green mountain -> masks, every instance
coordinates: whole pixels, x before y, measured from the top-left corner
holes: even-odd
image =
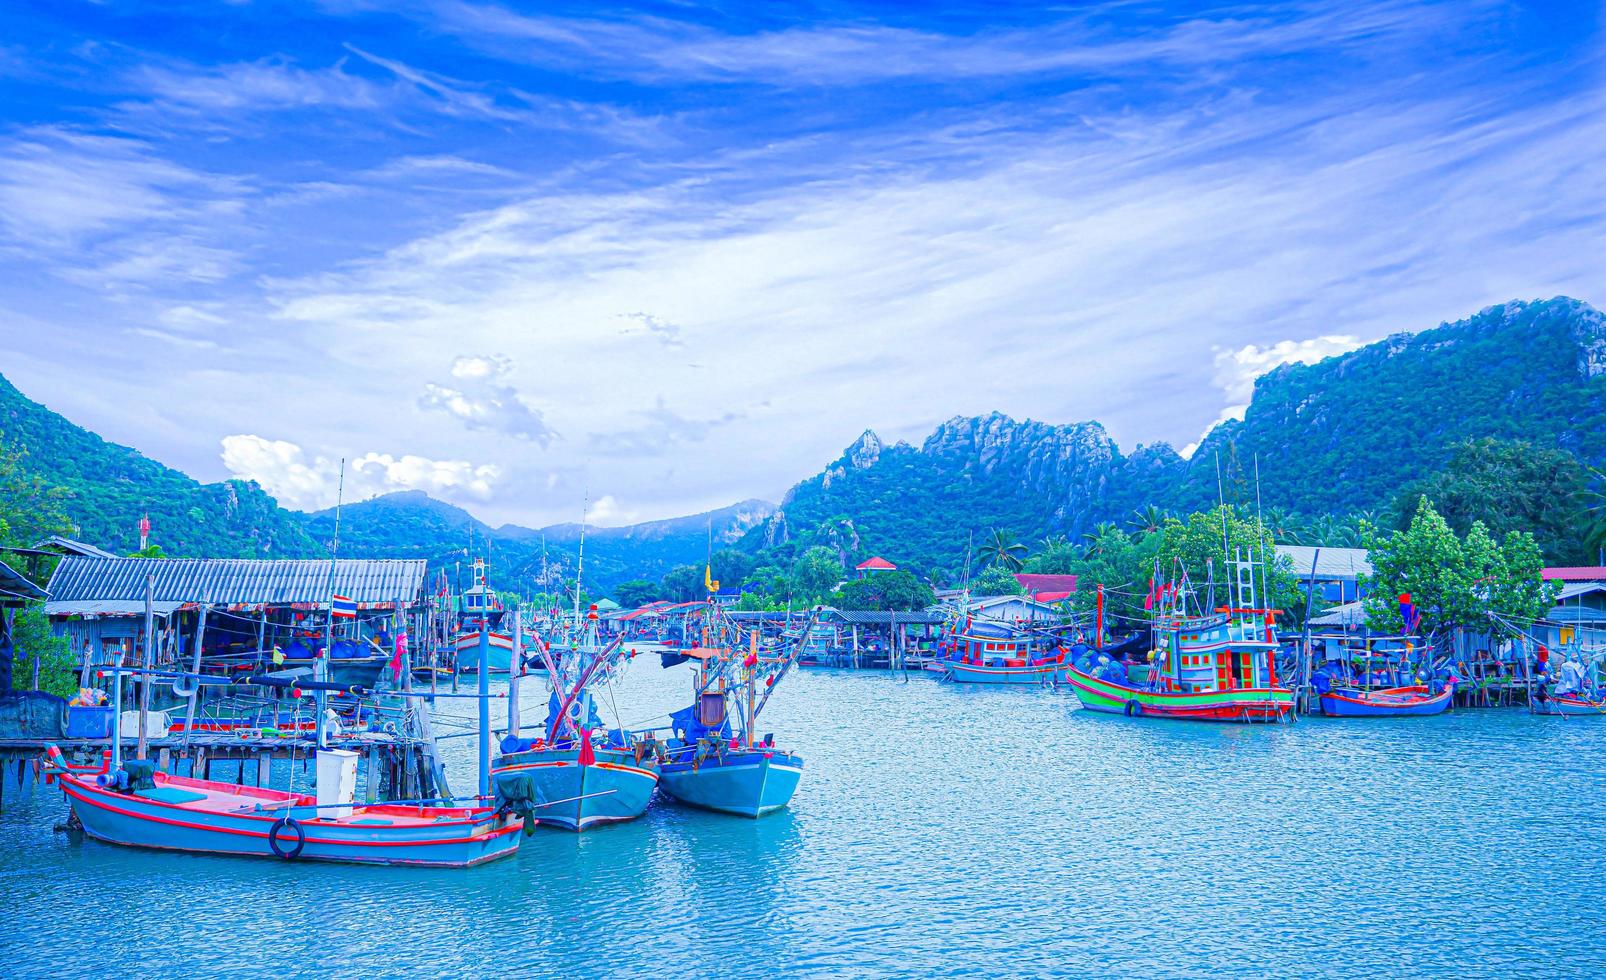
[[[1387,512],[1405,488],[1443,476],[1459,446],[1474,439],[1521,440],[1515,452],[1564,451],[1576,471],[1606,462],[1606,316],[1581,301],[1561,298],[1493,306],[1468,319],[1413,334],[1403,333],[1313,365],[1285,364],[1258,379],[1246,417],[1217,426],[1188,460],[1163,443],[1123,453],[1098,422],[1053,425],[999,415],[950,419],[917,448],[904,443],[888,446],[868,431],[822,472],[792,487],[774,516],[744,537],[743,545],[780,563],[812,544],[829,544],[847,561],[878,553],[918,569],[949,571],[962,567],[968,542],[996,526],[1030,545],[1055,534],[1077,539],[1104,521],[1125,525],[1138,507],[1153,504],[1174,514],[1209,508],[1218,499],[1217,465],[1228,501],[1254,503],[1256,462],[1263,505],[1315,517]],[[1566,541],[1551,540],[1553,553],[1566,553]]]
[[[299,516],[283,509],[254,482],[234,480],[204,485],[129,448],[110,443],[24,396],[8,381],[0,377],[0,447],[23,453],[22,468],[71,493],[63,506],[81,538],[122,554],[138,549],[140,516],[149,514],[154,538],[170,556],[269,557],[315,557],[326,553],[307,532]]]
[[[580,524],[568,523],[535,529],[511,525],[492,528],[458,507],[431,498],[422,491],[404,491],[345,506],[341,511],[340,538],[342,555],[390,558],[424,558],[454,574],[475,555],[489,559],[493,583],[503,588],[534,593],[573,578],[579,566]],[[593,594],[607,591],[620,582],[634,578],[657,578],[676,565],[702,562],[708,553],[710,532],[716,549],[734,542],[773,511],[773,504],[751,500],[701,514],[622,527],[585,527],[584,583]],[[320,540],[333,539],[335,511],[327,510],[305,516],[308,530]]]
[[[715,550],[734,542],[779,567],[811,544],[826,544],[848,560],[878,553],[918,570],[955,572],[964,563],[968,544],[1001,527],[1031,546],[1053,535],[1077,539],[1107,521],[1125,525],[1139,506],[1156,505],[1175,514],[1205,508],[1217,499],[1217,464],[1228,500],[1254,502],[1256,465],[1263,505],[1316,518],[1387,513],[1418,488],[1456,498],[1447,510],[1464,521],[1499,510],[1506,526],[1546,525],[1541,541],[1553,558],[1576,559],[1573,517],[1551,513],[1588,481],[1587,467],[1606,463],[1606,316],[1574,299],[1493,306],[1468,319],[1385,340],[1313,365],[1285,365],[1258,379],[1245,419],[1219,425],[1188,460],[1163,443],[1123,452],[1097,421],[1057,425],[994,414],[944,422],[919,446],[885,443],[868,431],[822,472],[794,486],[777,509],[755,500],[692,517],[586,532],[585,582],[603,592],[626,579],[658,577],[675,566],[702,563],[713,528]],[[171,555],[308,557],[324,555],[334,532],[332,512],[303,515],[282,509],[253,482],[235,481],[203,485],[126,447],[111,444],[30,400],[0,378],[0,446],[25,452],[23,468],[72,493],[65,506],[84,539],[125,553],[137,547],[139,516],[150,513],[156,541]],[[578,525],[491,528],[461,509],[412,491],[348,505],[342,512],[342,555],[423,558],[448,569],[471,554],[488,554],[499,586],[532,591],[572,576],[578,559]]]

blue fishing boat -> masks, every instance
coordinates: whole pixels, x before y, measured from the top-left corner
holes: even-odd
[[[1064,678],[1065,665],[1063,653],[1033,656],[1031,635],[1008,624],[974,620],[967,616],[963,623],[955,626],[940,644],[945,679],[962,683],[1032,685],[1052,684]]]
[[[785,807],[792,799],[803,775],[804,761],[800,755],[777,747],[773,734],[755,737],[756,722],[774,691],[801,657],[811,630],[807,626],[788,648],[784,640],[771,650],[761,650],[758,631],[747,632],[748,648],[745,656],[738,653],[742,631],[710,599],[703,646],[681,652],[696,663],[693,704],[670,715],[672,733],[660,771],[660,785],[666,795],[681,803],[709,810],[756,818]],[[733,729],[731,701],[739,702]]]
[[[542,736],[532,739],[521,738],[513,721],[492,769],[500,791],[533,799],[533,809],[543,825],[577,832],[642,816],[659,781],[657,741],[621,729],[605,730],[590,689],[607,682],[623,660],[621,636],[605,647],[599,646],[596,632],[597,610],[591,607],[581,639],[556,660],[549,644],[538,645],[534,653],[542,661],[550,688],[548,715]]]
[[[84,832],[100,841],[127,846],[232,856],[435,867],[468,867],[512,854],[519,847],[523,819],[500,806],[355,805],[348,799],[334,805],[321,803],[319,796],[172,775],[157,771],[152,763],[132,760],[115,771],[110,768],[110,752],[100,768],[88,770],[68,765],[57,746],[48,747],[46,770],[57,780]],[[342,752],[353,766],[356,754]]]
[[[1367,690],[1352,688],[1335,688],[1323,691],[1319,682],[1317,686],[1322,713],[1329,717],[1384,717],[1437,715],[1445,711],[1450,705],[1454,690],[1454,683],[1447,683],[1437,692],[1424,684],[1375,690]]]

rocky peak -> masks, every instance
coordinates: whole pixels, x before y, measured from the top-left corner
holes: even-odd
[[[876,463],[885,447],[883,442],[875,432],[867,429],[844,453],[842,459],[849,466],[855,469],[867,469]]]

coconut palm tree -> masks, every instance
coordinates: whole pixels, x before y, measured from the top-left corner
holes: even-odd
[[[1021,568],[1028,550],[1026,546],[1017,541],[1014,533],[1005,529],[992,528],[978,550],[978,555],[984,566],[997,565],[1013,571]]]
[[[1132,515],[1127,522],[1130,527],[1140,534],[1157,533],[1164,525],[1168,515],[1163,509],[1153,504],[1148,504],[1132,511]]]
[[[1273,507],[1266,510],[1262,518],[1263,526],[1276,543],[1296,545],[1307,544],[1310,531],[1309,523],[1295,511],[1280,507]]]
[[[1126,535],[1114,522],[1099,522],[1092,530],[1082,535],[1084,555],[1088,557],[1101,557],[1126,541]]]
[[[1588,483],[1586,488],[1576,494],[1582,509],[1582,545],[1593,552],[1598,564],[1606,564],[1606,471],[1593,467],[1587,467]]]

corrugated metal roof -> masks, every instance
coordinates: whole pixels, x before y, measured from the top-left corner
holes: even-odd
[[[4,563],[0,561],[0,605],[17,605],[27,601],[43,599],[47,594],[28,579]]]
[[[1320,615],[1312,617],[1309,621],[1310,626],[1360,626],[1367,622],[1363,602],[1356,601],[1331,608]]]
[[[1321,547],[1294,545],[1276,545],[1276,551],[1279,556],[1290,558],[1292,572],[1296,578],[1303,580],[1311,576],[1312,563],[1315,559],[1315,579],[1322,581],[1353,581],[1360,575],[1371,576],[1374,572],[1367,549],[1335,547]]]
[[[87,557],[104,558],[119,558],[120,556],[90,544],[74,540],[61,535],[53,535],[43,541],[36,544],[34,548],[47,550],[54,549],[60,552]]]
[[[82,616],[144,616],[144,603],[142,599],[137,601],[115,600],[46,601],[44,608],[46,615],[51,617]],[[165,618],[184,604],[173,601],[152,602],[153,615]]]
[[[904,625],[941,625],[947,618],[940,614],[918,611],[907,611],[899,612],[877,611],[845,610],[830,609],[825,612],[824,616],[840,619],[843,623],[862,625],[889,625],[894,623]]]
[[[154,599],[164,602],[231,604],[327,604],[331,590],[329,561],[305,560],[189,559],[107,559],[67,556],[59,562],[49,585],[52,599],[62,602],[93,601],[144,601],[147,574],[154,576]],[[347,560],[335,561],[332,591],[364,604],[416,601],[423,589],[426,565],[424,560]]]

